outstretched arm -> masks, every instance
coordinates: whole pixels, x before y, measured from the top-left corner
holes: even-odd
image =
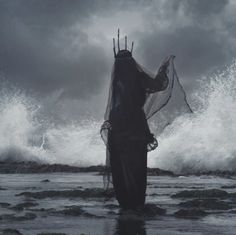
[[[170,60],[174,58],[174,56],[169,56],[165,62],[163,63],[159,69],[157,74],[154,79],[144,72],[140,72],[142,73],[142,84],[147,93],[153,93],[158,91],[162,91],[166,89],[168,87],[169,81],[167,74],[167,70],[170,62]]]

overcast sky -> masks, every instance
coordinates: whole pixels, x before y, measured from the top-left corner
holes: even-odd
[[[197,85],[197,79],[230,63],[236,54],[236,0],[149,0],[85,0],[0,0],[0,72],[11,82],[25,90],[33,93],[46,104],[45,108],[55,115],[60,115],[65,118],[80,118],[90,114],[95,117],[102,118],[107,98],[107,92],[113,60],[112,37],[116,36],[117,27],[121,29],[121,37],[128,36],[128,46],[134,41],[134,58],[153,72],[157,70],[160,61],[168,54],[175,54],[177,70],[180,78],[189,95]]]

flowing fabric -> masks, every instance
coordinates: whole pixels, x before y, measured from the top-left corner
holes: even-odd
[[[178,78],[174,67],[173,56],[167,57],[161,64],[155,77],[147,73],[134,59],[128,50],[120,50],[116,57],[113,68],[107,106],[104,118],[105,120],[101,128],[101,135],[106,145],[106,171],[104,174],[104,187],[108,188],[111,181],[115,190],[116,197],[121,207],[126,208],[134,208],[138,206],[144,205],[145,201],[146,184],[147,180],[147,152],[156,148],[158,144],[156,139],[150,131],[147,120],[149,119],[167,104],[170,99],[175,82],[178,84]]]

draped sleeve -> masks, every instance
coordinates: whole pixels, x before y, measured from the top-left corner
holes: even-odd
[[[143,71],[142,73],[141,71],[141,82],[143,87],[148,94],[153,93],[158,91],[162,91],[166,89],[168,87],[169,81],[168,77],[164,69],[160,70],[159,70],[155,78],[150,77],[150,76]]]
[[[174,58],[174,56],[170,55],[164,59],[159,67],[158,71],[156,76],[153,76],[147,72],[145,72],[145,69],[140,66],[139,65],[140,72],[144,74],[143,75],[141,81],[143,87],[146,92],[146,99],[144,107],[145,114],[147,119],[151,118],[152,116],[168,103],[169,99],[170,99],[174,84],[174,82],[176,75],[173,62]]]

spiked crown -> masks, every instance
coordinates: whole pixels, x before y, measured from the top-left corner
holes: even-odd
[[[117,47],[118,51],[117,49],[116,51],[115,38],[113,38],[113,47],[114,57],[117,58],[121,58],[132,57],[132,53],[134,44],[134,42],[132,42],[131,50],[129,51],[127,48],[127,36],[125,36],[125,49],[120,50],[120,31],[118,28],[117,41]]]

